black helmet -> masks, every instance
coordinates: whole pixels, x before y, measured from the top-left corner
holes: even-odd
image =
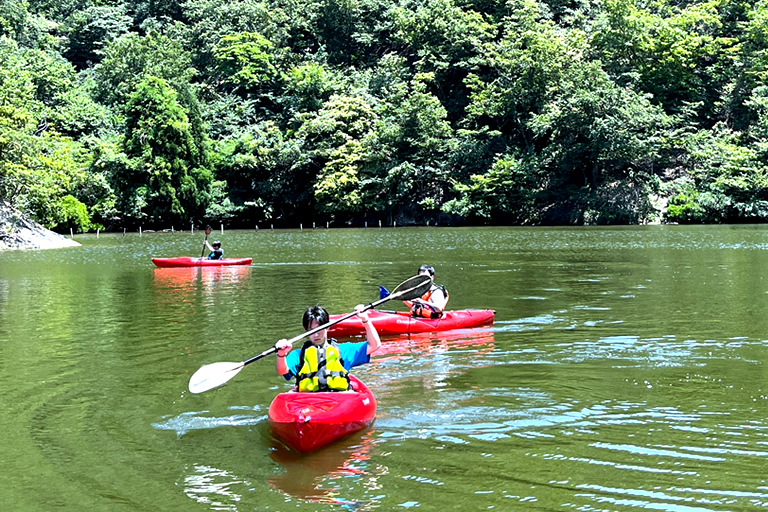
[[[217,240],[216,242],[215,240],[212,244],[213,247],[219,247],[221,246],[221,242]]]

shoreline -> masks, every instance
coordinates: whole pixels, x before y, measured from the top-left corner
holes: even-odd
[[[19,211],[0,201],[0,251],[11,250],[28,250],[51,249],[82,246],[81,244],[71,239],[47,229],[23,216]]]

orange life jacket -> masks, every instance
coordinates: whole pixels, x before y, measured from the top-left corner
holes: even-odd
[[[411,312],[413,316],[435,319],[442,317],[442,312],[437,310],[432,304],[414,303],[411,308]],[[448,293],[444,286],[432,284],[432,286],[421,298],[425,303],[429,301],[434,291],[441,290],[447,300],[449,297]]]

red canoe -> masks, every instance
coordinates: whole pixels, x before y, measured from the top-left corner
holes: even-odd
[[[480,310],[469,309],[467,310],[445,311],[442,317],[437,319],[430,319],[411,316],[409,312],[384,312],[373,310],[368,311],[368,316],[381,336],[446,331],[456,329],[477,327],[492,324],[494,319],[495,311],[490,309]],[[329,328],[329,336],[352,336],[365,334],[363,323],[355,315]],[[339,318],[344,315],[330,315],[330,321]]]
[[[217,260],[210,260],[206,258],[184,257],[176,257],[174,258],[152,258],[152,262],[158,267],[170,268],[171,267],[184,267],[207,266],[240,265],[251,265],[252,261],[252,258],[225,258]]]
[[[374,396],[368,387],[355,377],[350,375],[350,381],[353,391],[341,392],[324,392],[302,393],[295,391],[278,394],[269,407],[268,420],[273,435],[283,441],[292,448],[302,453],[309,453],[319,449],[343,437],[367,427],[374,421],[377,404]]]

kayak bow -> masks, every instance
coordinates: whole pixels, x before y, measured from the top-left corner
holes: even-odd
[[[354,376],[350,375],[352,391],[340,392],[298,392],[294,390],[278,394],[269,407],[268,420],[272,434],[297,451],[303,453],[310,453],[346,436],[369,426],[374,422],[377,404],[374,395],[367,386]]]

